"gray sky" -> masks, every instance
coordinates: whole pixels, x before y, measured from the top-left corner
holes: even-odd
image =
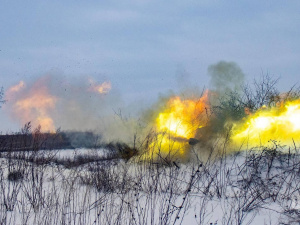
[[[282,1],[260,1],[256,0],[234,1],[193,1],[189,0],[183,1],[151,1],[135,0],[113,1],[8,1],[0,0],[0,83],[5,89],[21,80],[29,81],[45,74],[58,74],[71,79],[75,77],[93,77],[100,80],[111,80],[113,90],[117,89],[124,99],[132,100],[142,98],[146,101],[156,98],[159,93],[178,88],[179,83],[185,82],[202,87],[210,82],[207,73],[208,66],[222,60],[235,62],[242,68],[248,80],[260,76],[262,72],[281,77],[280,86],[284,91],[299,81],[300,60],[300,1],[296,0]],[[179,78],[183,76],[187,76],[186,81]]]

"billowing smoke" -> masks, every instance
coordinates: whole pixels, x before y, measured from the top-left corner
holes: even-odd
[[[201,143],[209,144],[222,134],[228,133],[231,128],[233,121],[238,120],[243,118],[244,112],[244,108],[239,107],[235,104],[238,104],[237,100],[241,98],[242,90],[243,89],[245,76],[241,68],[234,62],[221,61],[208,67],[208,74],[210,77],[210,97],[211,113],[212,117],[209,121],[206,127],[198,131],[197,138],[204,140],[211,140],[209,141],[204,141]]]
[[[114,95],[110,94],[111,84],[107,81],[100,83],[93,80],[91,78],[87,80],[80,79],[78,81],[64,78],[61,76],[46,75],[41,77],[32,83],[23,81],[21,81],[16,85],[7,90],[5,98],[8,101],[5,107],[9,114],[14,119],[20,122],[20,126],[31,121],[34,128],[41,124],[42,131],[51,132],[60,127],[64,129],[75,129],[79,130],[94,129],[98,126],[100,117],[105,115],[108,107],[107,101],[114,99]]]
[[[260,109],[250,115],[245,112],[248,104],[252,103],[251,99],[243,104],[242,94],[245,95],[243,87],[245,75],[237,64],[233,62],[222,61],[208,67],[208,73],[211,79],[210,84],[210,90],[202,90],[185,83],[181,95],[172,91],[158,99],[156,103],[145,110],[140,114],[134,114],[138,109],[134,107],[127,107],[121,102],[121,97],[108,80],[100,80],[90,77],[71,79],[61,76],[45,75],[31,84],[23,81],[7,90],[5,98],[7,102],[5,108],[13,118],[18,120],[21,126],[30,121],[34,127],[41,125],[42,131],[46,132],[61,128],[73,140],[71,144],[76,147],[83,146],[93,146],[100,137],[102,142],[123,142],[127,145],[139,148],[159,157],[167,157],[174,152],[182,158],[187,158],[189,151],[191,147],[203,155],[210,155],[210,150],[218,140],[228,138],[232,133],[236,143],[241,143],[251,133],[250,129],[257,128],[252,132],[254,140],[259,140],[259,133],[269,138],[274,132],[274,126],[278,130],[287,131],[280,121],[284,121],[290,127],[294,127],[294,131],[288,134],[283,141],[293,138],[300,133],[299,123],[300,107],[299,101],[286,106],[273,92],[269,92],[270,98],[265,102],[269,102],[270,109]],[[300,91],[293,99],[299,99]],[[268,85],[265,79],[263,85]]]
[[[211,79],[211,90],[219,94],[222,94],[234,91],[239,92],[244,82],[245,75],[241,69],[236,63],[232,62],[221,61],[208,67],[208,74],[210,75]]]
[[[5,98],[7,102],[3,107],[13,120],[18,121],[21,127],[30,121],[33,129],[41,125],[41,132],[54,132],[59,128],[64,131],[68,131],[69,134],[76,139],[76,146],[80,146],[80,138],[71,132],[76,131],[79,135],[83,132],[93,132],[97,137],[101,137],[103,141],[109,142],[112,141],[118,141],[129,142],[133,140],[134,132],[136,132],[136,120],[125,116],[127,112],[119,94],[117,90],[113,88],[111,82],[107,80],[97,80],[89,76],[85,77],[70,78],[60,75],[45,75],[32,82],[21,81],[7,90]],[[79,136],[84,138],[84,135]]]
[[[59,98],[55,112],[53,116],[55,119],[56,125],[63,129],[84,131],[87,130],[95,130],[101,127],[101,120],[105,117],[110,114],[110,111],[119,100],[117,93],[112,92],[106,87],[109,82],[107,81],[101,82],[97,82],[90,78],[86,80],[79,78],[74,80],[62,79],[62,77],[56,76],[51,89]],[[55,86],[58,82],[59,81],[60,85],[59,87]]]

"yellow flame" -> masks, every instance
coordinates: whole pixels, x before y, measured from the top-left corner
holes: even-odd
[[[206,107],[207,107],[207,92],[204,96],[198,99],[182,99],[178,96],[170,98],[162,112],[159,113],[155,121],[156,124],[157,136],[155,140],[150,147],[153,148],[153,151],[158,151],[161,153],[168,153],[183,155],[185,152],[188,144],[188,140],[194,136],[198,128],[201,128],[204,124],[202,117]]]
[[[287,103],[281,106],[270,108],[263,107],[255,113],[247,118],[243,124],[236,124],[233,128],[233,134],[232,139],[235,144],[241,144],[246,142],[249,147],[255,147],[261,145],[266,145],[268,141],[273,140],[280,141],[281,144],[285,144],[287,145],[291,144],[293,140],[298,141],[300,138],[300,100],[295,100]]]
[[[159,114],[156,120],[157,127],[159,131],[167,132],[171,134],[172,136],[177,137],[184,138],[188,139],[194,137],[197,128],[201,128],[203,125],[200,117],[203,112],[205,108],[205,103],[204,98],[193,100],[189,99],[185,100],[181,100],[180,97],[172,97],[167,103],[165,110]]]

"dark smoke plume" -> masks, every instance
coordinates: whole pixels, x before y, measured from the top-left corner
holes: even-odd
[[[236,63],[232,62],[221,61],[208,67],[208,73],[211,78],[211,90],[219,94],[222,94],[230,92],[237,92],[241,91],[241,88],[244,83],[244,80],[245,76],[243,72],[239,66]]]

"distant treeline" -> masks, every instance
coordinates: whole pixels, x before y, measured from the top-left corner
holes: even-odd
[[[0,135],[0,152],[15,151],[31,151],[45,149],[49,150],[56,149],[69,149],[83,147],[91,148],[96,146],[98,142],[99,136],[91,132],[65,131],[67,132],[49,133],[36,133],[22,134],[18,133],[16,134],[12,134]]]

